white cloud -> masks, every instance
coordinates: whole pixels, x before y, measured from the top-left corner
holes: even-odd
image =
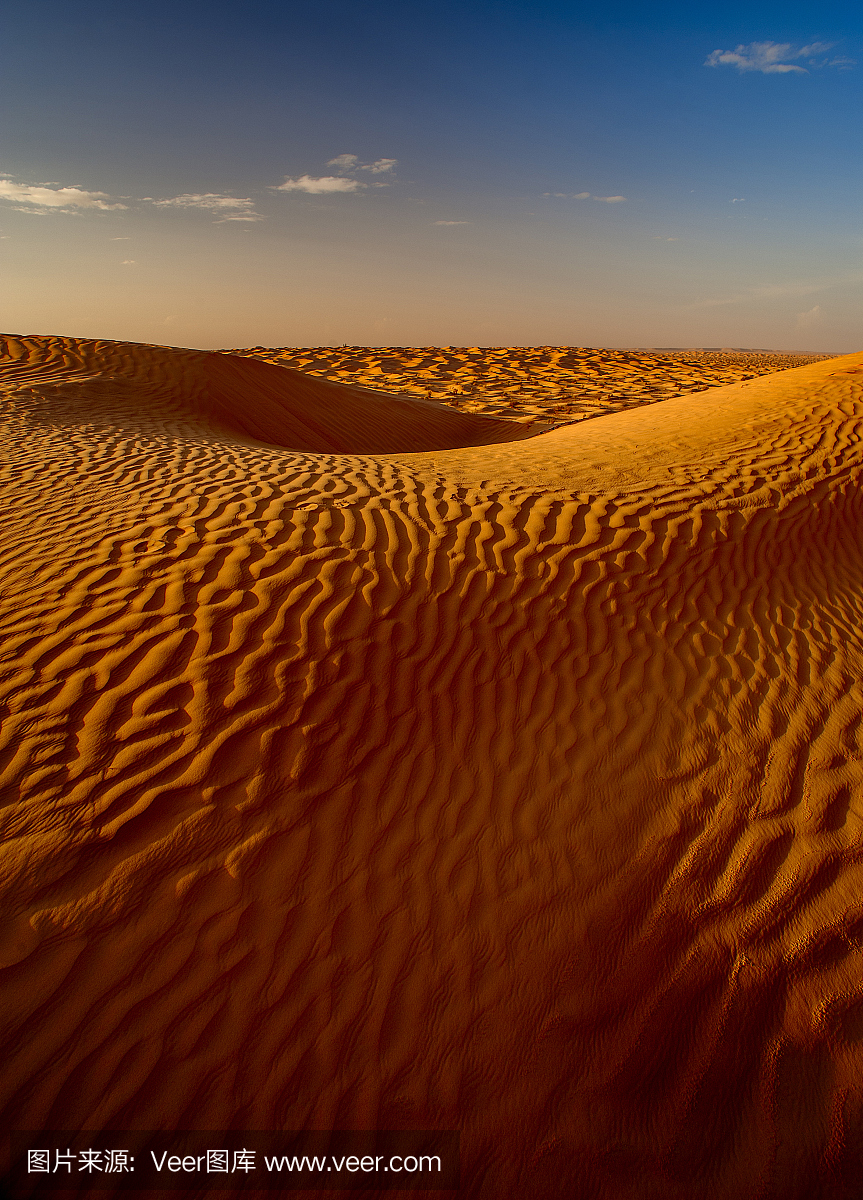
[[[378,174],[391,172],[397,164],[397,158],[381,158],[372,163],[361,164],[358,155],[343,153],[328,161],[326,165],[335,167],[342,173],[348,173],[360,170]]]
[[[219,220],[215,223],[224,223],[230,221],[256,222],[265,219],[254,210],[254,201],[250,198],[239,198],[216,193],[206,193],[204,194],[183,194],[169,199],[155,200],[154,204],[159,207],[170,208],[197,209],[210,212],[214,215],[219,214]]]
[[[627,198],[621,195],[607,196],[592,195],[590,192],[581,192],[577,193],[544,193],[543,196],[547,198],[572,198],[580,200],[592,199],[598,201],[606,203],[615,203],[624,202]]]
[[[818,57],[817,56],[826,54],[836,43],[827,43],[815,42],[801,48],[799,55],[811,61]],[[838,60],[832,60],[827,63],[816,63],[813,65],[832,65]],[[853,61],[851,60],[840,60],[843,61]]]
[[[794,60],[804,59],[810,66],[818,68],[825,66],[853,66],[853,60],[838,58],[830,60],[818,57],[825,55],[832,47],[833,43],[814,42],[796,49],[791,43],[780,43],[766,41],[738,45],[734,51],[714,50],[706,59],[704,65],[713,67],[724,65],[736,67],[739,72],[754,71],[769,74],[809,73]]]
[[[342,171],[348,171],[356,168],[359,160],[357,155],[345,153],[337,156],[327,162],[327,166],[333,166]]]
[[[797,314],[796,327],[799,330],[807,330],[815,327],[822,323],[823,317],[821,306],[817,305],[808,311]]]
[[[254,207],[254,201],[248,198],[237,198],[215,193],[207,193],[205,194],[183,194],[169,199],[155,200],[155,204],[160,207],[189,207],[210,210],[241,209],[246,210]]]
[[[337,168],[338,174],[312,178],[308,173],[297,178],[287,177],[284,183],[273,189],[283,191],[295,191],[313,194],[355,193],[370,186],[379,188],[389,186],[389,180],[377,180],[370,184],[356,177],[360,171],[368,172],[374,175],[387,175],[392,173],[397,163],[396,158],[381,158],[371,163],[363,164],[355,154],[343,153],[328,161],[326,165]]]
[[[74,186],[62,187],[58,185],[33,185],[17,183],[8,178],[0,178],[0,198],[30,211],[41,211],[47,209],[70,212],[79,209],[98,209],[102,210],[125,209],[126,205],[118,202],[110,203],[111,197],[105,193],[85,190]]]
[[[275,186],[274,190],[287,191],[296,191],[313,194],[353,193],[367,186],[364,182],[341,176],[328,176],[313,178],[306,174],[296,179],[288,177],[282,185]]]
[[[159,206],[194,207],[206,209],[244,208],[253,207],[252,199],[231,197],[221,194],[207,193],[205,194],[184,194],[168,199],[157,200],[153,202]]]
[[[361,169],[377,174],[389,172],[393,170],[397,164],[398,159],[382,158],[372,163],[361,166]]]
[[[456,226],[469,224],[470,222],[463,220],[440,220],[432,223],[437,226]]]
[[[136,260],[122,260],[121,265],[136,265]]]

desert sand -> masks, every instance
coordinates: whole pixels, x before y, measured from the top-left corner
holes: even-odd
[[[464,1197],[674,1198],[853,1197],[863,1177],[863,583],[860,485],[863,466],[863,353],[717,384],[707,367],[688,393],[551,429],[525,411],[509,423],[421,398],[343,384],[248,357],[63,338],[7,337],[2,362],[2,908],[0,1109],[4,1129],[460,1129]]]
[[[371,389],[436,400],[460,411],[506,419],[535,421],[537,432],[599,416],[813,362],[832,355],[780,354],[766,351],[708,350],[665,351],[556,347],[471,347],[377,348],[344,346],[309,348],[256,348],[228,351],[297,369],[312,376]]]

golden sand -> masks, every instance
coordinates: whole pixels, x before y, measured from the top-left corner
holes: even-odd
[[[5,1129],[460,1129],[464,1197],[675,1198],[852,1196],[863,1174],[863,571],[858,517],[863,456],[863,355],[846,356],[715,387],[528,437],[535,427],[347,387],[242,357],[75,339],[9,337],[3,345],[1,764],[3,788],[0,1110]]]
[[[763,351],[646,351],[564,347],[410,348],[327,347],[270,349],[259,347],[228,352],[261,359],[332,381],[437,401],[457,410],[504,419],[535,420],[537,431],[747,379],[831,357],[812,354],[779,354]]]

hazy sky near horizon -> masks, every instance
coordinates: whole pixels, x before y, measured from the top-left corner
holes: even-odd
[[[320,0],[313,5],[288,2],[107,4],[33,0],[3,10],[0,145],[0,325],[10,333],[53,333],[211,348],[262,345],[448,345],[741,346],[833,351],[859,350],[863,301],[860,134],[863,69],[863,12],[858,4],[736,3],[562,3]]]

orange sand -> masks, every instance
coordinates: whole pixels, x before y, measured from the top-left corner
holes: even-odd
[[[860,489],[863,460],[863,355],[843,356],[580,423],[523,441],[533,428],[336,385],[235,356],[34,336],[5,340],[0,701],[3,798],[0,1110],[5,1128],[460,1128],[464,1197],[674,1198],[854,1196],[863,1176],[863,578]]]
[[[564,347],[414,348],[323,347],[237,350],[228,352],[256,358],[337,382],[435,400],[461,411],[501,418],[551,423],[537,426],[538,431],[738,381],[820,360],[833,355],[781,354],[759,351],[638,351]]]

